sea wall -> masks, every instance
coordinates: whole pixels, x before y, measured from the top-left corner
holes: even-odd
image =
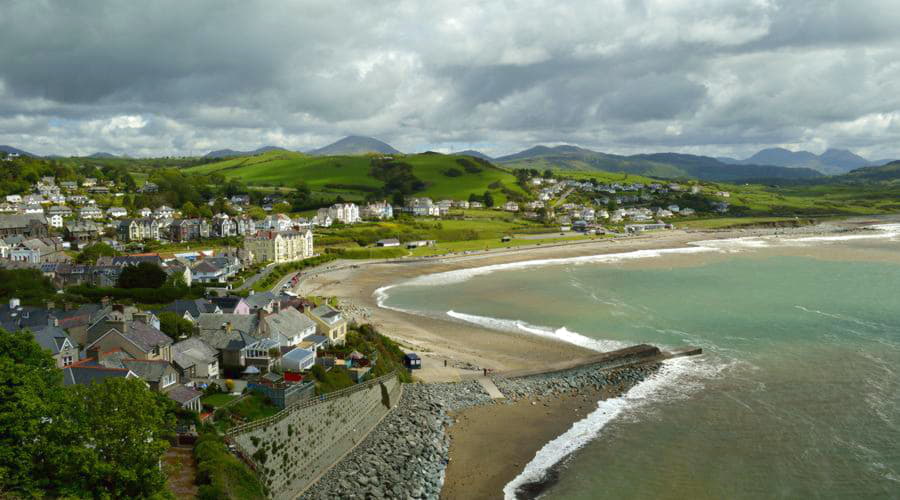
[[[339,460],[373,429],[400,400],[403,388],[396,376],[392,374],[344,390],[329,394],[324,398],[305,402],[288,408],[272,417],[232,429],[227,436],[254,468],[274,499],[294,498]]]

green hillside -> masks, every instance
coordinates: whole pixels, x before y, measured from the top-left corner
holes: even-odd
[[[384,187],[384,181],[373,176],[373,168],[385,162],[408,165],[414,177],[422,182],[424,186],[410,194],[438,199],[468,199],[470,194],[480,195],[489,189],[494,195],[495,201],[504,202],[510,193],[525,195],[524,191],[516,183],[516,178],[508,172],[489,163],[476,160],[471,157],[430,153],[410,155],[393,155],[391,161],[370,155],[342,156],[315,156],[285,151],[271,151],[260,155],[234,158],[185,169],[185,174],[220,174],[227,178],[237,178],[249,185],[279,187],[293,187],[303,180],[316,192],[339,193],[359,197],[378,192]]]

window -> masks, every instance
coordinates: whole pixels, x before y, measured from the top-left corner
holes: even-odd
[[[62,360],[64,366],[68,366],[72,364],[73,358],[72,356],[63,356]]]

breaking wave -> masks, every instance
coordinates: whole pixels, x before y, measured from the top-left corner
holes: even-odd
[[[563,327],[555,329],[549,327],[533,325],[522,321],[496,318],[460,313],[450,310],[445,314],[455,319],[485,327],[489,329],[531,334],[562,341],[596,351],[603,352],[627,347],[626,343],[614,341],[593,339],[579,333],[570,331]]]

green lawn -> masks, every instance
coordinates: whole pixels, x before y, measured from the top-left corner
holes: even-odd
[[[252,421],[257,420],[271,416],[279,412],[279,408],[267,402],[265,397],[258,394],[253,394],[228,408],[232,413],[247,421]]]
[[[544,245],[588,240],[602,238],[598,236],[580,236],[561,236],[557,238],[519,239],[514,238],[510,241],[504,242],[499,238],[439,243],[432,247],[423,247],[412,250],[411,253],[414,256],[426,256],[469,251],[482,251],[503,248],[514,248],[518,247]]]
[[[219,407],[224,405],[237,398],[238,396],[230,394],[224,393],[219,393],[201,397],[201,403],[214,407]]]

